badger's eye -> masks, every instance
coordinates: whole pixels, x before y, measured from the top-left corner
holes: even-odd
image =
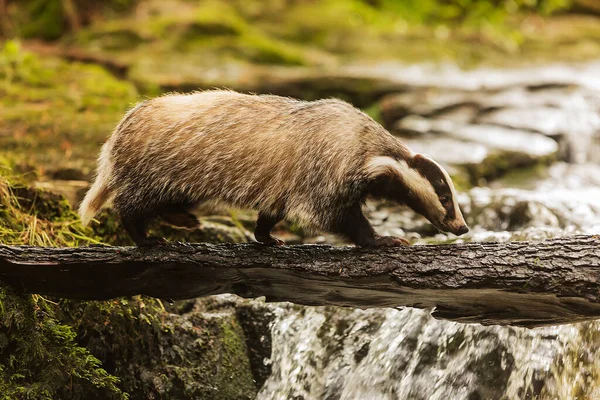
[[[443,205],[448,205],[450,202],[450,197],[448,195],[444,195],[440,197],[440,201],[442,204]]]

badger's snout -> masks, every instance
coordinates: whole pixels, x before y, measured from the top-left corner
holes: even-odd
[[[469,228],[464,221],[450,221],[452,222],[443,223],[437,226],[441,231],[453,233],[455,235],[460,236],[469,232]]]
[[[470,231],[467,225],[462,225],[455,229],[454,229],[452,233],[458,236],[465,234]]]

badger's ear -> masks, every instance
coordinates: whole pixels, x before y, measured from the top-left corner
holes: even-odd
[[[393,158],[385,156],[376,156],[378,157],[373,157],[367,161],[366,165],[365,170],[368,176],[373,179],[382,177],[383,178],[387,177],[388,178],[398,177],[401,175],[402,165],[398,161]]]
[[[409,164],[411,168],[418,169],[418,167],[423,165],[426,164],[432,160],[428,155],[416,153],[413,156],[410,160]]]
[[[385,156],[377,156],[368,160],[365,169],[368,177],[369,185],[368,189],[369,195],[373,196],[374,198],[385,199],[390,197],[398,187],[398,183],[400,182],[401,171],[403,167],[398,161],[393,158]]]
[[[432,158],[425,154],[415,154],[409,162],[409,165],[411,169],[422,176],[431,181],[438,177],[439,174],[443,174],[441,166],[436,162]]]

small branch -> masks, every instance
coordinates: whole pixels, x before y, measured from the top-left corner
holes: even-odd
[[[600,317],[600,236],[577,236],[538,242],[484,243],[368,249],[314,245],[271,247],[255,244],[220,245],[200,244],[176,244],[148,249],[112,247],[60,248],[14,247],[0,245],[0,280],[30,293],[81,299],[103,299],[140,294],[169,299],[186,299],[224,293],[234,293],[244,297],[266,296],[267,301],[286,301],[308,305],[332,305],[364,308],[375,307],[414,307],[432,309],[434,317],[463,322],[523,326],[530,327],[583,321]]]

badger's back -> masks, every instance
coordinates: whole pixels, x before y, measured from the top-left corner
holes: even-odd
[[[332,201],[352,201],[357,184],[363,180],[365,160],[376,151],[380,152],[397,145],[395,139],[367,116],[347,103],[336,100],[308,102],[275,96],[246,95],[228,91],[209,91],[185,95],[168,95],[151,100],[139,105],[123,119],[103,149],[99,167],[111,170],[106,185],[115,198],[115,208],[138,207],[149,204],[186,202],[193,203],[205,200],[217,200],[234,206],[254,208],[269,213],[284,212],[288,218],[318,227],[321,211],[330,207]]]

